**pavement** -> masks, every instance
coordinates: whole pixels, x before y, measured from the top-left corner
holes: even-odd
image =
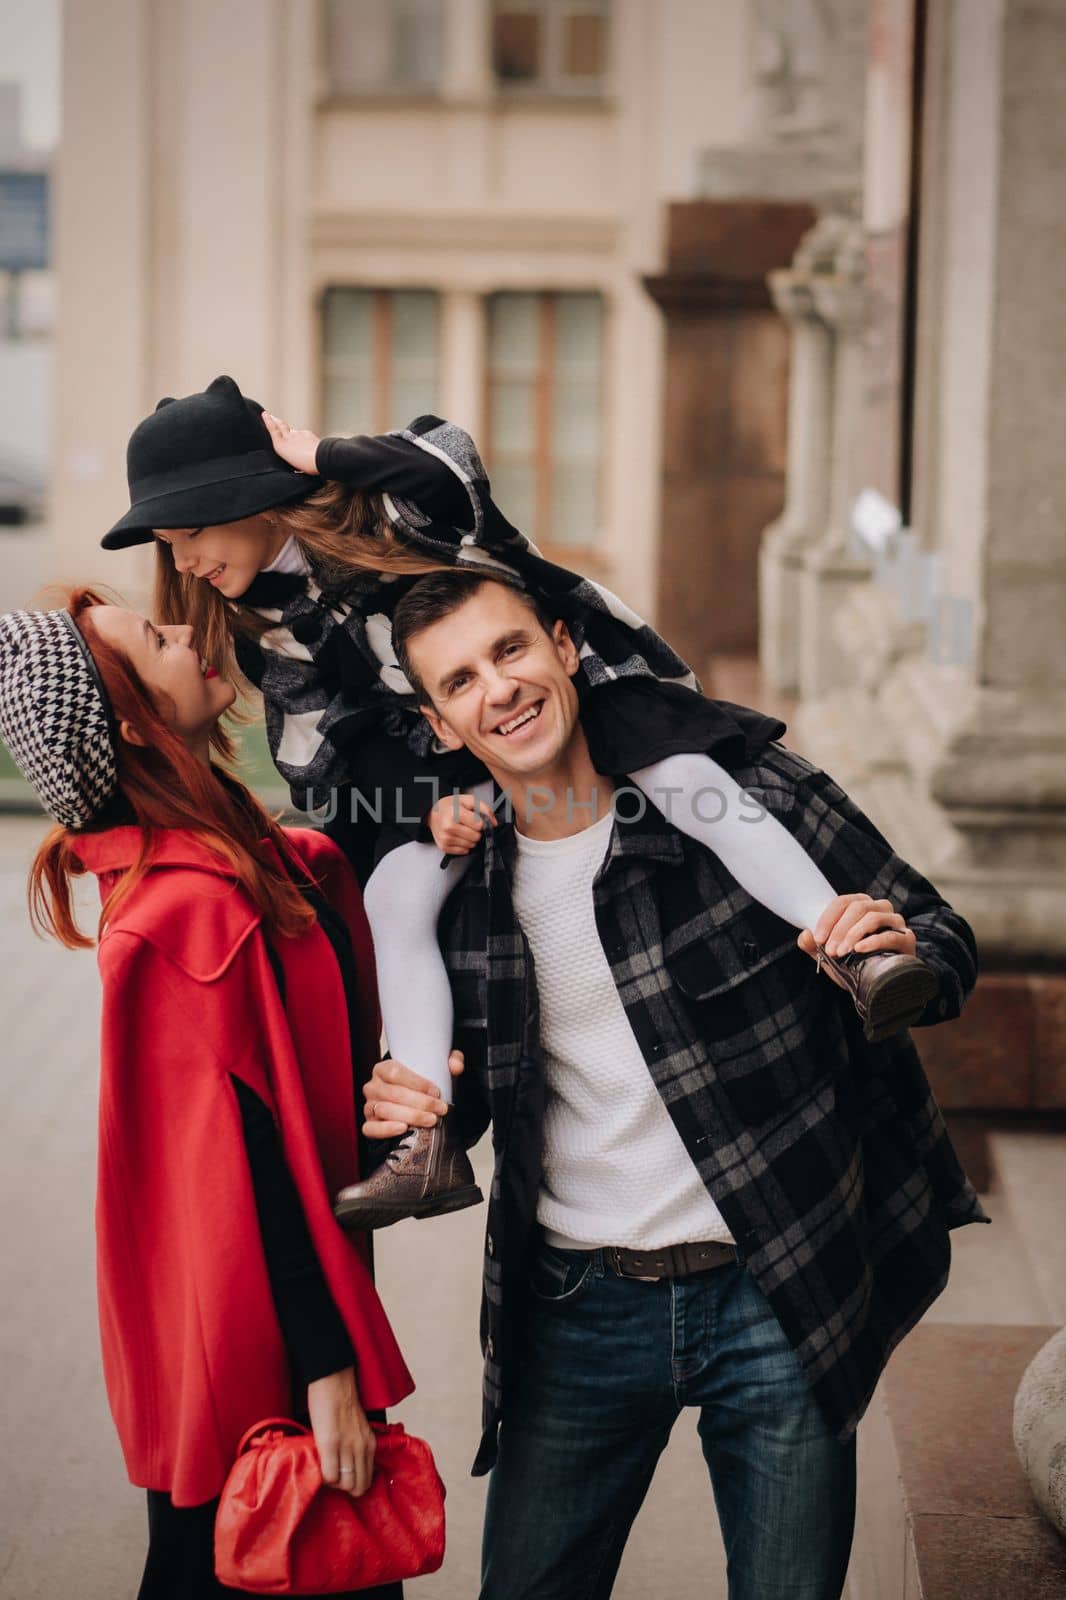
[[[26,870],[44,828],[37,818],[0,817],[0,1185],[0,1284],[0,1404],[4,1421],[4,1448],[0,1455],[0,1600],[118,1600],[136,1594],[146,1543],[144,1496],[128,1484],[103,1392],[96,1324],[93,1229],[97,1077],[98,985],[93,952],[69,952],[30,933],[25,906]],[[448,1552],[442,1572],[407,1585],[410,1600],[473,1600],[477,1593],[478,1553],[486,1481],[468,1475],[479,1437],[480,1371],[477,1330],[483,1208],[428,1223],[405,1222],[381,1234],[377,1248],[378,1285],[419,1388],[392,1415],[430,1442],[447,1488]],[[718,1600],[725,1596],[724,1557],[692,1413],[680,1419],[631,1538],[615,1590],[616,1600]],[[490,1176],[486,1149],[474,1157],[484,1189]],[[94,925],[92,894],[82,926]]]

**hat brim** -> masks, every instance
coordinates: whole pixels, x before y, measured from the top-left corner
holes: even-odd
[[[197,487],[140,500],[99,541],[103,549],[116,550],[151,542],[155,528],[197,528],[229,523],[305,498],[322,485],[322,477],[279,468],[234,478],[204,487]]]

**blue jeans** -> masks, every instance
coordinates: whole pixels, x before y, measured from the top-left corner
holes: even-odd
[[[484,1533],[481,1600],[604,1600],[610,1595],[628,1534],[681,1407],[699,1407],[698,1426],[728,1560],[729,1600],[839,1600],[854,1532],[855,1440],[840,1444],[819,1412],[795,1355],[760,1290],[742,1265],[732,1263],[691,1279],[651,1282],[617,1278],[605,1270],[600,1252],[581,1253],[540,1245],[533,1267],[526,1358],[505,1408],[498,1461],[491,1475]],[[671,1592],[668,1571],[660,1593]]]

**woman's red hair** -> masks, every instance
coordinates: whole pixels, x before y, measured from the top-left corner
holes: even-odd
[[[142,747],[115,736],[119,787],[142,834],[137,860],[123,875],[103,905],[98,933],[145,876],[151,861],[153,831],[178,828],[193,834],[224,861],[274,932],[294,937],[314,923],[314,912],[291,880],[261,850],[262,841],[270,839],[284,859],[292,859],[281,830],[246,788],[229,775],[224,785],[215,771],[191,753],[180,737],[167,726],[150,692],[125,654],[99,637],[92,621],[92,607],[109,602],[89,587],[73,589],[66,604],[91,652],[111,701],[116,726],[128,720],[146,742]],[[32,864],[29,883],[30,914],[35,927],[71,948],[87,948],[94,943],[76,925],[70,883],[86,871],[76,853],[78,833],[57,825],[42,843]]]

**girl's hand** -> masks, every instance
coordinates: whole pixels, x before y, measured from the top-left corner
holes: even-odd
[[[308,1410],[324,1483],[341,1489],[356,1498],[365,1493],[371,1484],[376,1446],[376,1439],[360,1401],[353,1368],[347,1368],[311,1383],[308,1388]]]
[[[291,466],[308,475],[317,475],[316,454],[320,439],[310,429],[295,429],[287,423],[264,410],[262,417],[270,435],[276,453]]]
[[[427,821],[437,847],[447,855],[466,855],[480,842],[486,822],[493,827],[497,827],[498,819],[490,806],[471,794],[443,796],[428,814]]]

